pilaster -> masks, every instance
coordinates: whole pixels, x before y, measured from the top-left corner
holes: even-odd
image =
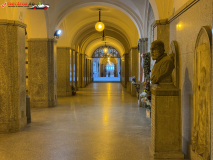
[[[2,31],[1,35],[0,44],[0,99],[0,133],[17,132],[27,124],[26,109],[26,78],[25,55],[25,31],[26,25],[20,22],[16,21],[0,20],[0,30]]]
[[[42,38],[40,39],[29,39],[29,48],[28,52],[29,56],[29,92],[31,99],[31,107],[36,107],[41,108],[52,107],[56,105],[57,103],[57,92],[56,85],[57,87],[56,72],[56,53],[55,40],[53,39],[46,39]]]
[[[157,40],[160,40],[164,42],[165,52],[165,53],[169,53],[169,49],[170,41],[169,43],[170,35],[170,24],[168,20],[166,19],[162,19],[164,20],[159,20],[155,21],[155,23],[153,25],[154,29],[156,33],[155,33],[157,36]]]

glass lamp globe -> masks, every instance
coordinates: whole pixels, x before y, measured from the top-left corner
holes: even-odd
[[[104,30],[105,26],[102,22],[97,22],[95,26],[95,29],[100,32]]]
[[[109,50],[105,47],[103,50],[104,53],[107,53],[108,51]]]

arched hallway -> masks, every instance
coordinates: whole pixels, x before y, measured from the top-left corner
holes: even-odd
[[[62,97],[58,98],[58,103],[57,107],[51,108],[32,108],[32,123],[17,133],[7,134],[0,135],[0,150],[1,160],[22,160],[24,159],[37,160],[99,160],[152,160],[150,152],[149,154],[150,136],[150,119],[145,118],[145,109],[138,106],[136,97],[132,97],[120,83],[92,83],[85,88],[80,88],[76,96],[70,97]]]

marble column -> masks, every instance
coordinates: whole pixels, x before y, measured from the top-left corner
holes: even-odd
[[[160,40],[164,42],[165,52],[165,53],[169,53],[169,48],[170,44],[169,40],[170,36],[170,24],[167,19],[163,20],[159,20],[155,21],[154,26],[153,24],[154,30],[155,33],[156,31],[155,35],[157,35],[157,40]]]
[[[70,78],[71,66],[70,68],[71,60],[71,48],[67,47],[57,47],[57,95],[60,96],[70,96],[71,94],[71,87]]]
[[[76,51],[75,56],[75,81],[76,91],[77,91],[79,86],[78,83],[78,79],[79,81],[78,76],[78,68],[79,70],[78,65],[79,61],[78,63],[79,55]]]
[[[41,108],[52,107],[56,105],[57,105],[57,90],[56,59],[56,50],[55,41],[56,40],[52,39],[38,38],[40,39],[29,39],[29,48],[28,52],[29,56],[29,92],[31,99],[31,107]]]
[[[0,133],[17,132],[27,124],[26,109],[26,77],[25,54],[25,31],[26,25],[18,21],[0,20],[1,39],[0,40]]]
[[[79,66],[78,64],[79,68],[79,87],[82,88],[83,84],[83,76],[82,72],[83,64],[83,54],[79,53]]]
[[[132,82],[131,77],[135,76],[136,78],[136,82],[138,82],[139,76],[139,55],[138,48],[132,48],[131,51],[131,57],[130,61],[131,65],[131,70],[130,68],[131,75],[130,79]],[[136,89],[135,87],[132,83],[130,84],[131,88],[131,94],[132,96],[136,96]]]
[[[99,77],[103,77],[103,64],[100,64],[99,62]]]
[[[121,59],[121,79],[122,85],[126,88],[127,87],[127,83],[129,80],[129,72],[128,57],[128,53],[127,53],[123,54],[123,55]]]

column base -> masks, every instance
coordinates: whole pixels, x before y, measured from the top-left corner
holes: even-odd
[[[170,151],[164,152],[155,152],[151,149],[151,145],[149,148],[150,153],[153,155],[154,159],[162,159],[160,160],[166,159],[179,160],[183,160],[184,158],[184,154],[182,152],[178,151],[174,151],[168,152]]]
[[[131,93],[131,82],[127,82],[127,92],[130,93]]]
[[[60,97],[65,97],[73,95],[72,94],[72,92],[67,92],[61,91],[57,91],[57,96]]]
[[[33,108],[49,108],[53,107],[57,105],[57,103],[54,99],[54,101],[32,101],[30,105],[32,109]]]
[[[25,127],[27,124],[27,118],[26,116],[22,118],[21,117],[18,121],[14,121],[6,123],[0,123],[0,133],[10,133],[17,132],[21,129]]]

